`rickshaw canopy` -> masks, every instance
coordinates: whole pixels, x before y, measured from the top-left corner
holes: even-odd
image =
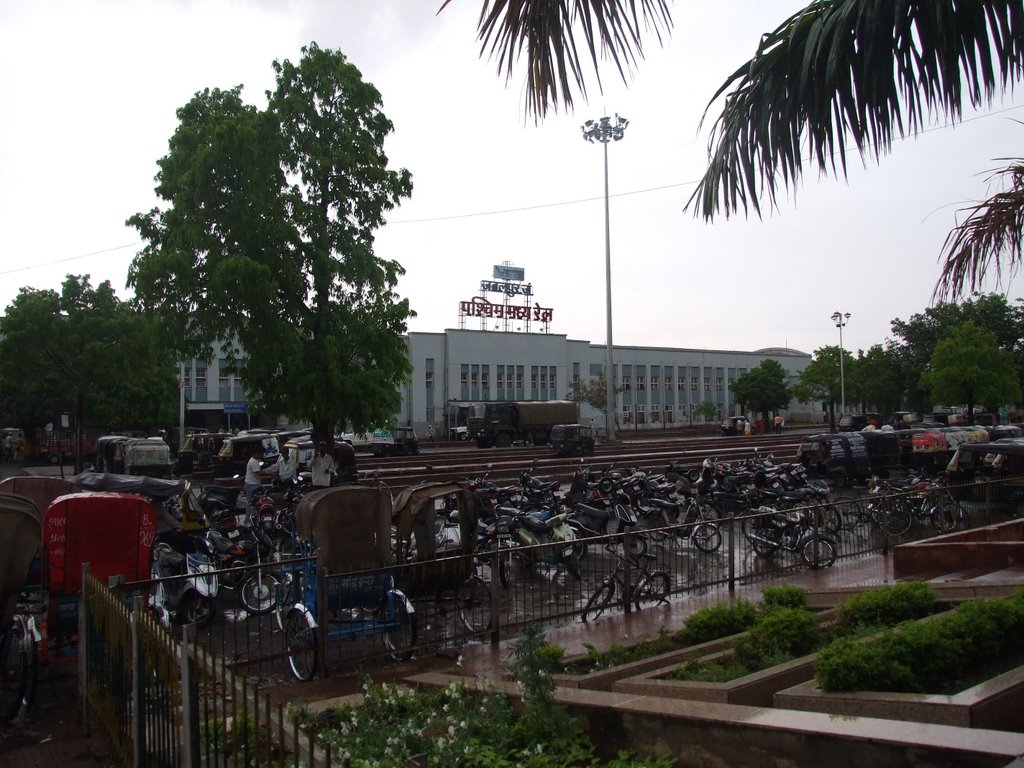
[[[15,494],[28,498],[35,504],[41,522],[43,513],[55,498],[74,492],[75,488],[72,482],[68,479],[53,477],[23,475],[19,476],[6,478],[0,481],[0,493],[9,494]]]
[[[0,493],[0,589],[0,628],[5,628],[9,625],[16,606],[18,594],[28,575],[33,560],[36,556],[41,540],[41,524],[38,509],[30,499],[12,494]]]
[[[433,482],[405,488],[398,495],[394,503],[394,524],[401,541],[407,541],[411,535],[415,537],[417,559],[433,559],[436,555],[435,520],[437,513],[436,500],[450,497],[454,499],[458,508],[462,554],[471,554],[475,542],[478,512],[476,498],[472,491],[457,482]]]
[[[82,589],[82,563],[89,562],[93,573],[102,579],[121,574],[128,581],[148,578],[150,565],[150,552],[157,526],[157,514],[152,505],[142,496],[120,493],[75,493],[55,498],[45,513],[43,527],[45,538],[43,572],[51,592],[74,595]]]
[[[317,547],[319,563],[331,573],[345,573],[383,567],[391,564],[391,524],[393,509],[391,496],[387,489],[353,485],[347,485],[321,489],[305,495],[296,508],[295,517],[299,536]]]
[[[169,480],[145,476],[108,473],[83,472],[71,478],[71,483],[80,491],[130,493],[152,498],[166,499],[176,497],[185,490],[185,480]]]

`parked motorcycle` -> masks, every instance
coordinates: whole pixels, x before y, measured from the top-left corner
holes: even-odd
[[[149,596],[149,606],[165,625],[194,623],[198,627],[204,627],[212,623],[215,613],[214,599],[218,590],[218,578],[213,560],[201,541],[181,532],[171,531],[156,535],[152,549],[151,576],[156,582]]]
[[[569,510],[553,515],[548,509],[519,515],[519,524],[515,531],[521,551],[527,573],[534,573],[537,565],[542,562],[558,566],[564,566],[575,579],[581,579],[580,560],[580,545],[573,530],[567,523]]]
[[[264,559],[269,559],[275,549],[273,543],[260,526],[249,529],[237,526],[227,528],[211,529],[202,534],[220,575],[220,585],[236,591],[239,603],[246,612],[253,615],[263,615],[273,610],[280,594],[280,575],[264,566]]]

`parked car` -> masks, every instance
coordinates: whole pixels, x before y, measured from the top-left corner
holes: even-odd
[[[552,427],[550,435],[550,440],[552,447],[559,456],[582,455],[593,455],[595,443],[594,432],[591,425],[575,424],[557,424]]]

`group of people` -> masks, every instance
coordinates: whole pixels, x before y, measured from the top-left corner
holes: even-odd
[[[749,436],[756,433],[760,433],[764,431],[762,422],[759,420],[755,423],[744,417],[739,417],[735,423],[735,434]],[[785,418],[779,414],[776,414],[773,419],[771,427],[775,434],[781,434],[785,424]]]
[[[264,445],[256,445],[246,465],[244,487],[247,503],[247,516],[251,517],[254,511],[253,496],[261,486],[264,479],[269,478],[282,485],[293,483],[297,478],[297,451],[293,451],[288,445],[282,446],[276,462],[271,469],[263,469],[265,450]],[[356,482],[358,478],[356,470],[355,453],[351,445],[342,442],[337,444],[333,454],[328,454],[326,441],[320,441],[313,457],[310,462],[311,484],[314,490],[329,487],[337,483]]]

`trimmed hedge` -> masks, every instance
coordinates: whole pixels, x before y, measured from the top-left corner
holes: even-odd
[[[925,622],[905,622],[871,642],[859,642],[846,638],[839,639],[821,652],[816,667],[816,679],[825,691],[836,692],[857,690],[918,693],[954,691],[971,667],[1000,656],[1024,652],[1024,589],[1007,598],[998,600],[978,599],[961,604],[954,614]]]

